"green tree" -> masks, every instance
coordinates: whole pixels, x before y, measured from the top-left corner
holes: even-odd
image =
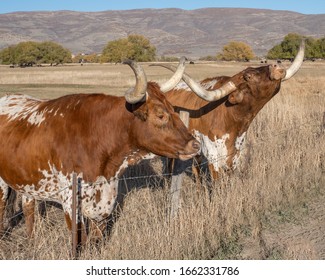
[[[217,54],[217,58],[223,60],[229,61],[233,60],[240,61],[248,61],[253,58],[255,57],[255,55],[250,46],[245,43],[236,41],[233,41],[223,47],[223,49],[222,53]]]
[[[1,63],[6,64],[17,64],[22,66],[27,65],[32,65],[42,63],[66,63],[71,62],[71,52],[58,44],[54,42],[35,42],[30,41],[26,42],[22,42],[4,49],[0,53],[0,57]]]
[[[141,35],[129,35],[127,40],[131,43],[133,51],[133,57],[130,58],[139,61],[153,61],[155,57],[156,53],[156,48],[150,44],[150,40],[145,37]]]
[[[150,41],[142,35],[129,35],[128,37],[109,42],[104,48],[102,53],[101,62],[120,62],[127,58],[132,59],[138,61],[150,61],[154,60],[156,53],[156,48],[150,44]]]
[[[319,40],[319,44],[320,58],[323,58],[324,60],[325,56],[325,37],[320,39]]]
[[[14,46],[10,46],[0,51],[0,63],[3,64],[7,65],[11,64],[15,64],[15,51]]]
[[[33,65],[39,62],[40,58],[41,58],[39,49],[38,48],[38,44],[40,43],[29,41],[27,42],[22,42],[16,45],[14,49],[14,64],[23,65]]]
[[[113,41],[109,42],[104,48],[102,53],[101,62],[113,62],[117,63],[118,62],[122,62],[124,59],[133,57],[133,53],[132,46],[125,37],[124,39],[120,39]]]
[[[303,36],[295,33],[290,33],[286,35],[281,43],[271,48],[267,54],[267,59],[290,59],[294,58],[299,48],[300,43],[304,38],[306,47],[305,50],[305,56],[307,59],[318,58],[325,58],[324,48],[325,38],[317,39],[310,37]]]
[[[46,42],[39,43],[38,48],[40,52],[40,57],[39,62],[41,63],[60,64],[65,63],[69,63],[72,61],[72,57],[71,53],[68,49],[64,48],[60,45],[54,42],[48,41],[44,41]]]

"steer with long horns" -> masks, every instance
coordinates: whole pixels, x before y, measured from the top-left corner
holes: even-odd
[[[185,83],[181,83],[173,89],[166,93],[167,100],[172,104],[177,111],[188,111],[190,115],[189,128],[192,133],[201,143],[201,156],[196,157],[198,162],[202,162],[202,157],[207,160],[210,173],[214,179],[217,179],[221,170],[232,170],[236,168],[241,151],[242,151],[246,133],[251,123],[257,114],[269,100],[280,91],[281,83],[291,78],[298,71],[302,64],[304,57],[305,44],[303,40],[300,45],[299,50],[291,66],[287,70],[278,65],[271,65],[254,68],[249,67],[231,77],[225,76],[210,78],[205,79],[198,83],[193,80],[190,76],[184,73],[183,78]],[[172,71],[176,71],[174,66],[162,64],[153,64],[156,66],[162,66]],[[197,166],[192,169],[198,179],[200,168]],[[229,94],[228,87],[236,87],[236,89]]]
[[[80,94],[68,95],[52,100],[40,100],[24,95],[7,95],[0,99],[0,233],[3,229],[3,218],[9,186],[22,195],[24,215],[25,215],[28,235],[32,234],[34,222],[34,208],[35,200],[43,200],[56,201],[62,205],[68,227],[71,229],[72,213],[71,203],[72,199],[72,177],[75,172],[82,181],[79,191],[80,209],[79,226],[86,237],[84,218],[88,218],[97,224],[110,215],[115,206],[119,178],[127,166],[135,164],[152,153],[157,155],[186,160],[196,155],[200,149],[200,144],[189,132],[165,97],[158,84],[148,81],[141,66],[132,61],[125,61],[135,73],[136,79],[135,87],[128,90],[124,97],[110,96],[103,94]],[[184,59],[182,59],[174,77],[162,86],[166,90],[170,89],[181,79],[184,69]]]

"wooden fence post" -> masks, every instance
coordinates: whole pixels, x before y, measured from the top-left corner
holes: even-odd
[[[175,160],[174,163],[172,179],[171,184],[171,218],[174,218],[177,214],[178,210],[180,207],[180,196],[182,184],[183,176],[183,174],[186,168],[186,163],[180,160]],[[184,111],[180,111],[180,117],[187,128],[189,124],[189,112]]]
[[[77,251],[78,241],[77,222],[78,224],[77,217],[77,177],[76,173],[73,173],[72,184],[72,258],[75,259],[77,258]]]

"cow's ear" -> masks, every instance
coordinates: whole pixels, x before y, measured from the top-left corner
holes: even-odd
[[[134,110],[133,109],[133,114],[141,120],[144,121],[146,121],[148,116],[148,105],[147,107],[145,103],[143,105],[139,107]]]
[[[129,104],[131,103],[126,102],[126,109],[130,112],[134,114],[135,116],[143,121],[146,121],[148,116],[148,107],[146,102],[140,102],[133,104]]]
[[[228,101],[232,104],[234,105],[242,102],[244,95],[243,91],[239,90],[235,90],[234,92],[230,93],[230,95],[228,97]]]

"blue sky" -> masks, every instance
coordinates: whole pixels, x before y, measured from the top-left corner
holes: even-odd
[[[64,10],[87,11],[120,10],[134,9],[151,8],[179,8],[191,10],[206,7],[230,7],[253,8],[261,8],[277,10],[285,10],[294,11],[306,14],[325,14],[325,0],[250,0],[199,0],[195,1],[189,0],[182,1],[170,0],[93,0],[22,0],[0,0],[0,13],[5,13],[19,11],[41,11],[45,10],[49,11]]]

